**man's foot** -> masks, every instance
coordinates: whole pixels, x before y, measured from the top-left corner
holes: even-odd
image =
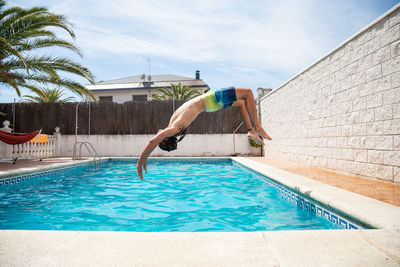
[[[265,144],[261,138],[259,136],[254,130],[252,130],[248,132],[248,138],[256,143],[261,145],[265,145]]]
[[[260,136],[268,140],[272,140],[272,138],[266,133],[262,127],[260,127],[256,129]]]

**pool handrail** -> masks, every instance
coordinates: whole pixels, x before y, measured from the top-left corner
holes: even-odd
[[[95,163],[97,163],[96,159],[97,157],[101,164],[101,157],[97,152],[91,143],[86,141],[79,141],[74,144],[73,153],[73,160],[77,160],[78,159],[81,160],[82,158],[82,146],[85,146],[90,155],[94,159]],[[77,159],[76,155],[76,149],[78,144],[80,144],[79,151],[79,156]]]

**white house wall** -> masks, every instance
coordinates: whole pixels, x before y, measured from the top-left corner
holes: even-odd
[[[112,96],[113,98],[113,102],[119,103],[123,103],[127,101],[131,101],[133,100],[132,96],[135,95],[147,95],[149,100],[152,94],[149,90],[131,90],[133,91],[127,90],[123,90],[125,91],[113,91],[97,92],[99,91],[92,92],[96,97],[97,100],[101,96]],[[155,94],[155,90],[153,90],[153,94]]]

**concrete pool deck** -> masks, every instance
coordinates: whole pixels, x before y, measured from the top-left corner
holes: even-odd
[[[400,207],[392,205],[313,180],[261,162],[257,162],[252,158],[233,158],[233,159],[274,179],[277,174],[288,181],[279,181],[315,198],[325,197],[328,204],[333,206],[347,203],[356,216],[379,217],[369,223],[381,225],[383,229],[369,230],[339,230],[256,232],[222,233],[157,233],[111,232],[59,231],[22,231],[4,230],[0,231],[0,266],[157,266],[311,266],[355,266],[400,266]],[[22,161],[16,165],[3,167],[4,163],[0,163],[0,174],[31,171],[37,168],[35,164],[28,166]],[[49,168],[49,166],[71,164],[69,159],[53,159],[39,163],[41,168]],[[341,201],[334,201],[328,197],[332,193]],[[329,195],[321,195],[320,191]],[[369,211],[373,214],[363,214]]]
[[[400,266],[400,231],[386,230],[337,230],[303,231],[216,233],[207,232],[203,233],[149,233],[127,232],[93,232],[71,231],[0,231],[0,266],[7,266],[185,266]]]

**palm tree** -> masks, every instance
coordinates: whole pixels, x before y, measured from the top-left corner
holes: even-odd
[[[60,89],[42,89],[42,93],[41,94],[37,94],[37,96],[24,95],[22,101],[25,102],[32,102],[39,103],[48,102],[52,103],[59,102],[65,103],[64,102],[74,101],[75,99],[74,97],[70,96],[71,97],[62,98],[63,96],[63,91]]]
[[[160,100],[170,100],[174,99],[177,100],[190,99],[202,94],[197,90],[193,89],[187,86],[183,86],[180,82],[176,85],[175,85],[171,83],[171,88],[163,88],[157,89],[157,94],[153,96],[153,99]]]
[[[67,58],[33,54],[29,52],[42,48],[49,47],[62,47],[75,52],[82,57],[82,54],[78,47],[66,40],[58,38],[54,32],[48,27],[55,27],[66,31],[72,39],[76,39],[71,25],[64,16],[49,12],[47,8],[43,7],[34,7],[29,9],[25,9],[18,7],[5,8],[5,0],[0,0],[0,83],[14,88],[19,97],[21,94],[20,88],[26,88],[40,95],[42,87],[63,87],[81,95],[88,95],[95,99],[91,92],[79,83],[67,78],[61,77],[60,72],[71,73],[82,77],[94,84],[94,77],[88,68]]]

